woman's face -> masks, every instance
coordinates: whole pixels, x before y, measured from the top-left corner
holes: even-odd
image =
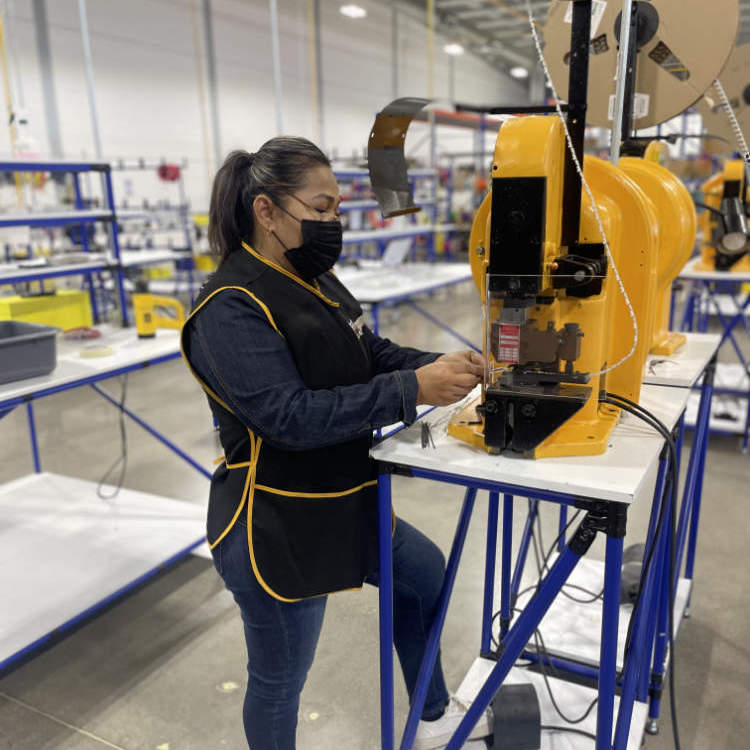
[[[337,182],[331,168],[321,165],[308,170],[305,184],[283,200],[281,207],[270,204],[263,224],[267,231],[260,248],[264,255],[288,270],[294,270],[284,254],[287,249],[299,247],[302,243],[301,219],[327,221],[338,219],[338,209],[341,199]]]

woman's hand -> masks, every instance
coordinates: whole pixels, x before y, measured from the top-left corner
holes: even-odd
[[[452,404],[462,399],[481,381],[484,371],[484,362],[480,355],[472,351],[464,351],[444,355],[430,364],[417,369],[416,374],[419,388],[417,400],[418,404],[441,406]]]

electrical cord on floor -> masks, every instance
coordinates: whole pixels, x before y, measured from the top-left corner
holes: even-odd
[[[661,421],[645,408],[625,397],[610,393],[602,400],[624,410],[641,419],[661,433],[667,443],[670,453],[670,488],[671,493],[670,514],[671,539],[669,559],[669,582],[668,623],[669,657],[669,691],[673,737],[675,749],[680,750],[679,730],[676,709],[674,666],[675,659],[674,636],[674,625],[675,573],[676,511],[679,476],[677,466],[677,453],[675,443],[671,433]],[[631,618],[631,626],[639,602],[646,571],[646,565],[644,562],[638,594]],[[652,548],[649,553],[650,559],[659,536],[657,523],[657,531],[652,542]],[[660,518],[663,514],[664,502],[661,503]],[[630,644],[626,643],[626,653]],[[665,485],[665,497],[668,489]],[[632,629],[629,625],[629,636]]]
[[[591,739],[596,741],[596,735],[587,731],[571,727],[556,726],[550,725],[541,725],[539,729],[554,732],[565,732],[574,733]]]
[[[121,453],[104,474],[99,481],[97,487],[97,494],[100,499],[105,500],[115,499],[123,485],[127,467],[128,452],[127,449],[127,438],[125,420],[125,415],[123,409],[127,395],[127,373],[121,377],[121,390],[119,402],[119,427],[121,442]],[[121,466],[119,476],[115,485],[112,491],[108,493],[104,491],[104,486],[109,478],[118,466]]]

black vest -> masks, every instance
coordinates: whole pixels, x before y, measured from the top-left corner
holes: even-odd
[[[242,512],[247,512],[248,542],[253,572],[264,589],[279,600],[294,600],[362,586],[365,576],[377,567],[377,501],[376,474],[369,456],[371,434],[340,444],[307,451],[290,451],[277,448],[246,427],[191,368],[208,395],[209,405],[216,419],[226,459],[213,474],[209,501],[207,539],[212,548],[222,540]],[[203,286],[182,331],[183,356],[190,367],[189,335],[190,323],[210,299],[230,287],[247,293],[262,309],[271,324],[286,341],[303,382],[311,390],[366,383],[373,377],[370,351],[352,324],[363,314],[360,305],[330,271],[311,286],[247,248],[233,252]],[[252,339],[236,345],[252,347]]]

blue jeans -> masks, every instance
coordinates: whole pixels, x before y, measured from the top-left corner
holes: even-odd
[[[216,568],[241,609],[248,654],[248,681],[242,718],[250,750],[294,750],[300,694],[313,660],[324,617],[326,597],[317,597],[288,604],[273,598],[260,586],[252,571],[249,555],[245,518],[240,517],[230,532],[212,551]],[[393,545],[394,611],[394,640],[410,699],[413,693],[444,575],[445,559],[438,547],[423,534],[405,521],[397,519]],[[449,701],[438,654],[422,714],[423,719],[438,719]],[[372,575],[366,582],[378,586],[378,576]]]

